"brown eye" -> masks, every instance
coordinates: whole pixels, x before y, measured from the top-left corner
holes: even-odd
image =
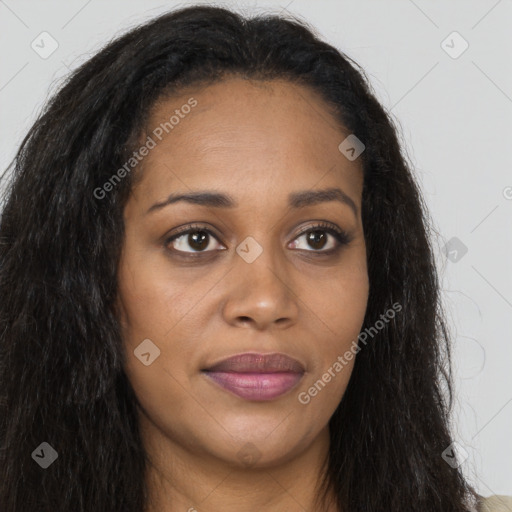
[[[326,234],[323,231],[318,230],[307,233],[306,239],[308,244],[315,249],[319,250],[323,248],[327,242],[328,238]]]
[[[328,254],[333,253],[338,250],[341,246],[346,245],[351,242],[351,237],[345,232],[337,228],[330,224],[321,224],[303,231],[293,242],[293,248],[313,252],[318,252],[321,254]],[[304,243],[298,242],[302,237],[305,241]],[[330,237],[332,241],[328,241]]]
[[[188,234],[187,242],[194,250],[203,251],[209,244],[209,234],[204,231],[195,231],[197,232],[192,232]]]
[[[206,252],[210,252],[215,249],[215,243],[211,244],[217,239],[210,230],[200,227],[189,227],[166,240],[166,246],[171,246],[172,250],[179,252],[189,253]]]

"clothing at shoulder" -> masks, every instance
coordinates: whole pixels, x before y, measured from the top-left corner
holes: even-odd
[[[480,512],[512,512],[512,497],[499,495],[495,495],[483,499],[481,504],[478,510]]]

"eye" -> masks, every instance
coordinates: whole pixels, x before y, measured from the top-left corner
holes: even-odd
[[[192,253],[205,252],[211,252],[213,244],[213,250],[215,250],[215,246],[212,242],[217,239],[211,230],[203,226],[191,225],[193,226],[186,226],[166,240],[166,246],[173,245],[172,249],[178,252]],[[193,249],[187,251],[187,247]],[[220,247],[223,247],[219,242]]]
[[[346,245],[351,242],[351,237],[345,232],[329,223],[321,223],[314,226],[309,227],[302,232],[293,242],[293,248],[313,252],[318,252],[324,254],[330,254],[335,252],[340,249],[341,246]],[[296,241],[304,237],[305,242],[302,244]],[[313,250],[307,248],[307,246],[312,247]],[[331,239],[329,244],[329,235]]]

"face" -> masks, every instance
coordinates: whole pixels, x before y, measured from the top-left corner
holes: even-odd
[[[118,274],[120,315],[127,357],[125,369],[139,401],[141,425],[147,436],[157,431],[165,443],[190,454],[240,465],[251,462],[264,468],[293,458],[326,433],[328,422],[344,394],[355,360],[342,357],[353,346],[364,321],[369,288],[361,210],[363,177],[360,159],[349,161],[337,147],[350,133],[338,125],[321,98],[311,90],[283,81],[253,81],[231,78],[203,88],[190,88],[155,105],[148,122],[147,153],[134,171],[138,178],[124,212],[126,234]],[[296,361],[293,372],[287,360],[271,360],[264,369],[260,359],[242,358],[242,363],[253,363],[255,367],[219,367],[217,372],[203,371],[232,356],[243,354],[283,354]],[[202,197],[177,200],[177,196],[202,192]],[[174,115],[166,130],[160,127]]]

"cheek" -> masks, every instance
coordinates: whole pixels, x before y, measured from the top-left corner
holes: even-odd
[[[179,285],[169,286],[169,282],[162,278],[162,269],[148,263],[148,257],[145,263],[135,259],[131,261],[125,260],[121,262],[118,274],[120,311],[122,334],[126,355],[124,369],[142,408],[151,417],[165,417],[165,410],[180,410],[180,391],[186,378],[184,371],[187,362],[176,325],[180,326],[180,320],[186,315],[187,305],[183,298],[185,288]]]
[[[314,338],[316,353],[309,377],[301,388],[302,395],[298,396],[300,404],[309,404],[308,408],[321,416],[333,412],[341,399],[348,384],[357,354],[357,340],[362,328],[367,306],[369,287],[366,266],[359,261],[352,266],[343,267],[336,277],[320,283],[304,297],[308,297],[306,304],[309,310],[313,312],[311,325],[315,324],[318,329]]]
[[[173,271],[169,264],[162,258],[146,252],[143,257],[133,253],[121,261],[118,274],[119,290],[119,299],[122,323],[125,330],[125,339],[133,341],[141,337],[146,337],[164,340],[173,328],[198,302],[198,298],[203,296],[209,280],[190,280],[186,273]]]
[[[306,302],[309,309],[314,312],[326,331],[324,348],[326,353],[342,349],[354,339],[360,332],[366,311],[369,291],[369,282],[365,260],[358,254],[346,259],[345,265],[340,265],[339,270],[335,273],[320,281],[316,280],[315,287],[311,286],[313,280],[309,279],[304,282],[304,289],[301,296],[307,298]]]
[[[197,314],[200,309],[197,305],[214,283],[211,277],[193,280],[186,272],[173,271],[165,260],[148,252],[144,253],[131,250],[121,260],[118,273],[119,309],[123,339],[126,354],[125,369],[138,394],[146,401],[151,399],[156,390],[165,390],[164,394],[172,402],[175,390],[179,391],[188,377],[187,370],[194,352],[197,348],[194,337],[202,332]],[[141,347],[148,347],[150,364],[146,367],[137,355],[146,353]]]

